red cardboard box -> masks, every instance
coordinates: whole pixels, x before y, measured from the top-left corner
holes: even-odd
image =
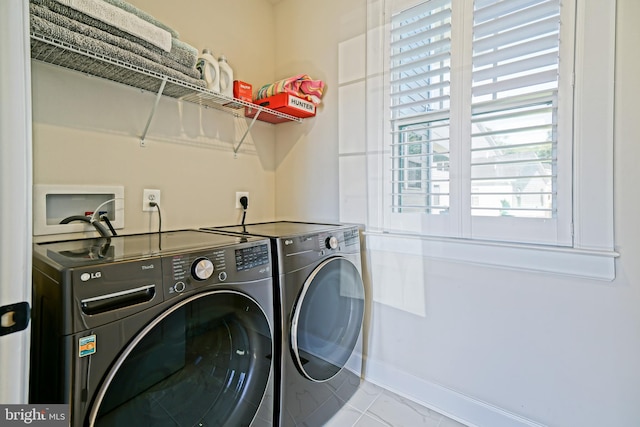
[[[234,80],[233,85],[233,94],[234,98],[249,102],[252,102],[252,85],[248,83],[238,80]]]
[[[255,104],[296,117],[303,118],[312,117],[316,115],[316,108],[315,104],[301,98],[285,93],[280,93],[269,97],[253,101]],[[287,119],[276,116],[266,111],[262,111],[257,119],[271,123],[280,123],[290,121]],[[256,114],[258,110],[249,107],[245,107],[245,117],[253,118]]]
[[[234,80],[233,85],[233,97],[250,103],[252,102],[252,85],[248,83],[238,80]],[[231,108],[243,108],[243,104],[231,102],[229,103],[223,105]]]

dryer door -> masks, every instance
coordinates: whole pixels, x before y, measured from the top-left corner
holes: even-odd
[[[96,396],[89,418],[89,425],[104,426],[223,426],[249,426],[255,416],[266,393],[271,371],[272,339],[268,319],[255,300],[241,293],[233,291],[212,291],[198,294],[177,303],[149,324],[127,347],[112,367]]]
[[[299,294],[293,310],[290,334],[292,355],[299,371],[310,380],[318,382],[327,381],[336,375],[345,365],[356,346],[362,325],[364,313],[364,284],[358,271],[352,263],[341,257],[327,259],[316,267],[307,279]]]

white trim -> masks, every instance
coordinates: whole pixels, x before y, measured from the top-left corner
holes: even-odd
[[[574,247],[581,248],[606,249],[614,248],[614,200],[613,163],[615,63],[615,34],[616,0],[577,0],[576,39],[582,42],[576,42],[575,107],[574,154]],[[597,31],[593,30],[593,22],[598,22]]]
[[[615,259],[619,256],[618,252],[603,250],[590,250],[541,245],[532,245],[490,242],[466,239],[442,238],[367,230],[365,233],[367,250],[377,250],[422,256],[428,258],[486,266],[532,272],[545,273],[607,281],[612,281],[615,277]]]
[[[438,412],[470,427],[490,426],[495,427],[544,427],[544,425],[487,403],[473,398],[443,386],[415,376],[400,370],[388,364],[370,358],[366,359],[366,371],[365,380],[377,385]]]
[[[0,5],[0,90],[2,96],[0,111],[0,226],[3,235],[0,241],[0,306],[26,301],[31,305],[31,273],[32,239],[31,217],[32,213],[32,171],[31,86],[29,23],[29,3],[22,0],[1,0]],[[2,381],[0,385],[0,402],[4,404],[23,404],[28,402],[29,357],[30,347],[30,328],[0,337],[0,366]]]

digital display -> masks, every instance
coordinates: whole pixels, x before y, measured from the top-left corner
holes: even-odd
[[[263,244],[265,245],[254,246],[235,250],[236,267],[237,271],[242,271],[246,270],[269,263],[269,257],[268,244]]]
[[[352,229],[344,232],[344,237],[345,243],[347,246],[354,245],[359,243],[359,231],[356,229]]]

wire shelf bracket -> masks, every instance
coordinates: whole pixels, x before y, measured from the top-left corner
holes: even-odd
[[[142,134],[140,141],[140,147],[146,147],[145,139],[152,120],[155,114],[158,105],[167,82],[167,77],[163,78],[163,79],[159,89],[156,95],[155,100],[153,105],[145,127]]]
[[[234,158],[237,158],[237,154],[246,137],[250,131],[257,119],[261,112],[262,111],[258,111],[253,118],[250,123],[247,129],[244,133],[242,137],[239,141],[236,147],[234,147]]]

